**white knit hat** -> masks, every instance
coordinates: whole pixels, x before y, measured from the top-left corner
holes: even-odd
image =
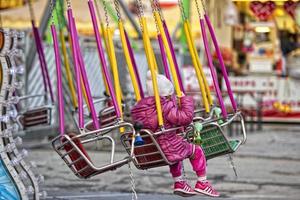
[[[159,92],[160,97],[161,96],[169,96],[173,94],[174,94],[174,87],[171,81],[164,76],[165,75],[157,74],[157,80]],[[147,79],[146,84],[148,95],[149,96],[154,96],[153,85],[152,80],[151,73],[149,70],[147,73]]]

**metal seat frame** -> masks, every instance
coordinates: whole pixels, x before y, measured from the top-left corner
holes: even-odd
[[[176,163],[174,162],[170,162],[166,157],[160,146],[156,140],[157,137],[161,135],[169,132],[181,130],[184,127],[175,127],[177,128],[164,129],[160,131],[156,132],[153,133],[151,130],[147,129],[143,129],[139,132],[145,143],[144,145],[135,146],[134,149],[134,157],[133,161],[135,165],[138,169],[145,170],[162,166],[172,165]],[[132,137],[130,132],[129,132],[122,134],[121,139],[123,145],[128,153],[129,155],[130,151],[130,145],[132,145]],[[153,147],[152,152],[141,153],[137,153],[138,150],[144,150],[142,149],[146,147]],[[151,160],[147,161],[147,159],[151,159],[150,155],[151,156],[156,156],[160,157],[159,159],[155,160]],[[147,139],[151,139],[149,143],[147,143]],[[146,161],[140,161],[142,157]]]
[[[113,137],[106,135],[116,129],[122,128],[126,129],[133,134],[133,137],[135,137],[135,131],[131,123],[120,121],[118,123],[112,126],[108,127],[102,128],[98,130],[86,132],[85,130],[80,130],[80,134],[79,134],[72,138],[66,134],[65,135],[56,137],[52,142],[52,145],[55,150],[73,172],[76,176],[82,179],[86,179],[99,174],[109,171],[114,170],[132,161],[134,157],[134,142],[132,144],[129,151],[129,155],[121,160],[114,161],[115,149],[115,143]],[[112,145],[110,160],[110,163],[103,166],[96,166],[84,152],[75,144],[74,140],[80,140],[81,144],[86,144],[106,139],[110,141]],[[86,163],[87,167],[80,169],[76,169],[75,164],[81,161]],[[72,152],[76,152],[81,157],[74,161],[71,160],[70,155]],[[64,149],[66,145],[71,145],[72,149],[68,152]],[[90,171],[91,173],[83,175],[84,171]]]
[[[206,158],[207,160],[215,157],[231,153],[233,153],[238,150],[241,145],[245,144],[246,140],[247,140],[247,136],[244,119],[242,115],[241,111],[237,111],[237,112],[233,114],[229,114],[228,118],[227,119],[219,118],[215,118],[213,114],[211,113],[209,117],[205,119],[202,117],[196,117],[192,120],[195,122],[200,122],[203,126],[203,131],[209,131],[208,129],[212,130],[216,128],[218,132],[222,134],[223,138],[226,142],[229,150],[215,155],[213,156],[207,156]],[[242,139],[239,139],[229,140],[224,129],[235,120],[239,120],[239,121],[241,125],[242,133]],[[193,132],[190,131],[194,131],[193,127],[189,126],[190,130],[186,132],[186,137],[191,143],[193,140]],[[230,141],[234,141],[238,143],[236,145],[234,148],[230,145]],[[225,121],[222,123],[218,123],[219,120]]]
[[[39,128],[42,126],[46,126],[44,125],[50,126],[52,121],[52,110],[54,106],[55,105],[50,104],[46,105],[32,108],[27,108],[26,110],[19,113],[16,119],[16,121],[20,127],[21,129],[25,130],[35,128]],[[41,112],[41,111],[45,110],[47,111],[47,120],[41,120],[41,117],[45,118],[42,116],[37,115],[36,117],[32,117],[33,122],[37,122],[30,124],[27,128],[25,123],[24,125],[22,122],[22,120],[26,115],[27,114],[32,114]],[[47,94],[38,94],[36,95],[32,95],[22,96],[20,99],[20,101],[28,100],[29,99],[40,98],[42,97],[46,99]]]

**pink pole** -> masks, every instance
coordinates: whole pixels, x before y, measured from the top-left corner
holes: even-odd
[[[72,10],[69,8],[67,11],[68,16],[68,20],[70,31],[71,39],[73,46],[72,50],[74,66],[76,78],[77,92],[78,104],[79,122],[79,128],[81,128],[81,130],[84,126],[83,107],[83,100],[81,88],[81,77],[78,60],[78,56],[76,50],[76,38],[73,25],[73,17]]]
[[[213,65],[212,57],[210,52],[207,38],[206,33],[205,25],[203,19],[200,19],[200,23],[202,35],[204,45],[207,57],[208,63],[208,65],[210,69],[213,80],[214,85],[217,96],[222,112],[224,118],[227,118],[228,115],[225,107],[221,92],[219,86],[217,76],[215,69]]]
[[[111,96],[116,113],[117,117],[120,118],[121,116],[121,115],[117,102],[111,79],[109,75],[108,69],[107,67],[102,44],[101,37],[98,30],[99,30],[95,13],[94,5],[92,0],[89,0],[88,2],[91,18],[93,23],[93,27],[96,40],[97,46],[102,68],[106,79],[107,81],[108,88]]]
[[[231,103],[234,110],[235,111],[237,110],[237,106],[234,98],[227,72],[222,55],[219,47],[217,39],[215,35],[214,30],[210,21],[209,17],[205,14],[204,16],[207,24],[208,26],[209,32],[210,32],[213,43],[221,66],[221,70],[225,81],[229,97],[230,97]]]
[[[53,40],[53,44],[55,56],[56,69],[57,79],[57,86],[58,100],[59,116],[59,126],[60,134],[63,135],[64,135],[65,132],[64,127],[64,105],[62,89],[62,78],[61,65],[61,61],[60,56],[59,47],[55,25],[52,24],[51,27],[51,31]]]
[[[75,22],[74,17],[72,21],[73,23],[74,31],[76,44],[74,44],[74,46],[76,45],[76,51],[78,55],[80,72],[81,72],[82,78],[84,85],[87,97],[88,102],[87,102],[90,108],[92,120],[93,120],[93,125],[95,129],[99,129],[100,127],[96,112],[94,105],[90,88],[86,72],[83,58],[82,56],[80,47],[78,42],[79,40]]]

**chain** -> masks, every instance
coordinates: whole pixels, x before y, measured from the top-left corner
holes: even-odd
[[[231,154],[228,155],[231,166],[234,172],[236,178],[238,178],[237,169],[236,168]]]
[[[201,17],[202,15],[200,10],[200,6],[199,5],[198,0],[195,0],[196,8],[197,8],[198,16]]]
[[[142,17],[144,16],[143,6],[141,0],[136,0],[136,1],[138,8],[138,16],[141,30],[142,33],[144,30],[142,21]]]
[[[155,16],[155,12],[159,12],[158,9],[158,8],[154,0],[151,0],[151,4],[153,16],[155,22],[157,33],[158,36],[160,34],[160,30],[159,29],[157,20]]]
[[[155,0],[156,6],[159,13],[162,21],[165,19],[161,8],[159,2],[159,0]]]
[[[129,172],[131,184],[132,194],[132,200],[138,200],[137,194],[135,190],[135,182],[134,177],[132,171],[132,169],[130,163],[128,163]]]
[[[98,0],[93,1],[95,2],[96,10],[97,15],[99,20],[101,21],[99,22],[102,22],[102,18],[100,12],[101,14],[99,5],[97,1]]]
[[[70,0],[66,0],[67,4],[67,9],[71,9],[71,1]]]
[[[120,8],[118,0],[114,0],[115,9],[117,14],[118,19],[119,23],[122,19],[121,18]]]
[[[28,0],[29,9],[30,15],[32,21],[35,21],[35,17],[33,8],[32,4],[32,0]]]
[[[207,10],[206,5],[204,1],[205,0],[201,0],[201,3],[203,7],[204,12],[207,13]],[[197,1],[198,0],[196,0],[196,1]]]
[[[180,9],[181,14],[183,21],[187,20],[187,17],[185,13],[183,4],[182,0],[178,0],[178,5]]]
[[[54,18],[53,14],[54,8],[54,2],[52,2],[56,0],[50,0],[50,8],[51,20],[52,26],[54,23]]]
[[[109,21],[107,8],[106,1],[104,0],[102,0],[104,11],[105,16],[106,26],[109,27]]]

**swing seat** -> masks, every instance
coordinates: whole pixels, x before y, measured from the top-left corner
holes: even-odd
[[[99,116],[101,127],[104,127],[111,126],[116,123],[117,117],[115,110],[113,106],[109,107],[103,109],[99,112]]]
[[[202,142],[201,145],[207,160],[220,156],[236,152],[240,146],[246,142],[246,133],[245,129],[244,120],[241,114],[241,112],[237,112],[229,117],[229,119],[224,123],[220,124],[217,122],[221,119],[210,119],[206,121],[202,121],[203,128],[200,134]],[[241,126],[242,128],[243,140],[235,139],[229,140],[225,135],[225,133],[224,128],[237,119],[238,117],[240,120]],[[189,131],[187,135],[190,142],[195,142],[193,141],[194,137],[194,133]],[[197,121],[196,119],[193,121]]]
[[[114,170],[121,167],[131,161],[132,157],[133,156],[129,156],[117,161],[114,160],[115,148],[115,142],[113,138],[106,134],[113,131],[116,129],[124,128],[125,130],[129,130],[135,135],[134,129],[132,125],[124,122],[121,122],[111,127],[108,127],[93,131],[87,132],[82,132],[81,134],[77,135],[73,133],[66,135],[56,137],[52,142],[52,145],[55,150],[77,177],[84,179],[86,179],[105,172]],[[96,166],[88,152],[85,145],[95,144],[97,141],[108,140],[111,142],[111,149],[110,162],[102,166]],[[133,150],[133,144],[131,149]],[[129,155],[133,155],[133,151],[132,153]]]
[[[50,106],[44,106],[42,107],[41,107],[30,110],[27,111],[17,117],[17,122],[22,125],[20,126],[25,130],[28,128],[38,126],[46,125],[50,125],[51,123],[51,117],[52,107]]]
[[[174,128],[166,130],[165,130],[153,133],[153,132],[147,129],[143,129],[139,132],[145,144],[137,146],[134,146],[134,157],[133,161],[135,165],[138,169],[145,170],[153,168],[175,164],[176,163],[169,162],[165,155],[164,154],[156,140],[156,137],[167,132],[169,132],[179,130],[179,128]],[[128,132],[121,136],[121,140],[123,145],[128,153],[130,153],[130,147],[132,144],[132,133]]]
[[[106,107],[99,111],[98,117],[99,123],[102,128],[112,126],[117,123],[117,119],[118,119],[113,105],[112,104],[110,98],[105,95],[106,97],[94,100],[93,99],[93,103],[94,105],[102,103],[106,104],[107,107]],[[86,123],[84,127],[89,131],[94,131],[93,121],[90,121]],[[122,108],[124,111],[125,106],[126,105],[122,104]],[[84,108],[87,108],[87,105],[84,105]],[[73,117],[75,117],[76,112],[75,114],[74,112]],[[88,114],[87,116],[89,117]]]

